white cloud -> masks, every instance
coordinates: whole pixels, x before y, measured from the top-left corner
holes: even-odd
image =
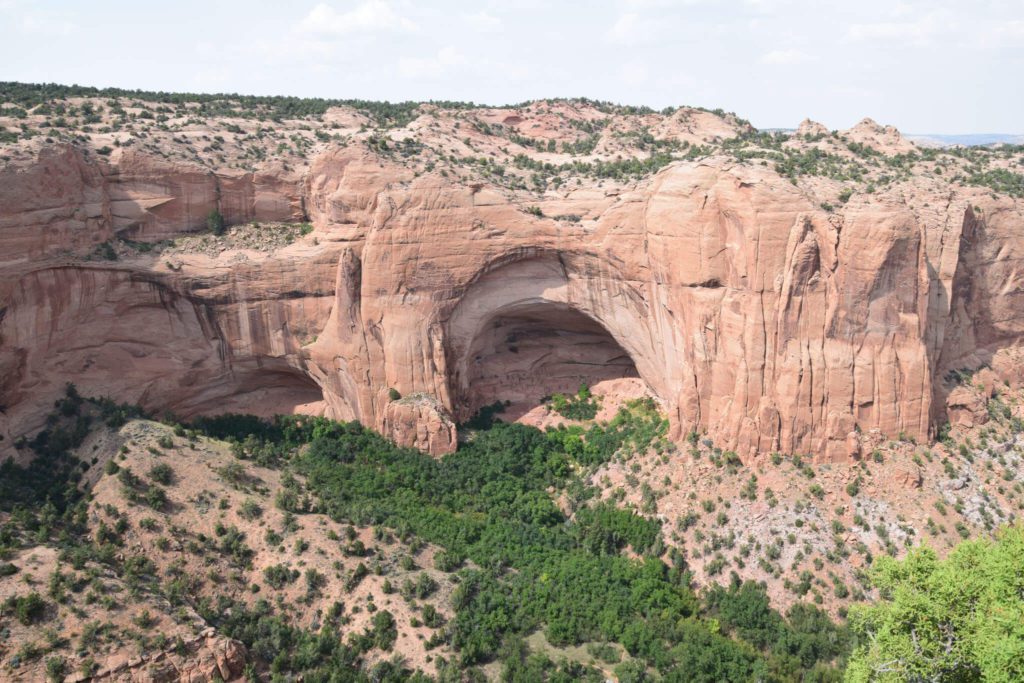
[[[304,33],[334,36],[362,33],[372,33],[392,31],[411,32],[417,30],[417,25],[409,19],[398,14],[389,3],[379,0],[369,0],[348,11],[339,11],[326,3],[317,4],[299,23],[297,28]]]
[[[920,13],[921,9],[920,7],[911,2],[898,1],[889,8],[888,13],[893,16],[904,17]]]
[[[534,81],[537,79],[536,72],[528,65],[517,62],[497,62],[499,63],[486,64],[488,70],[496,74],[500,74],[505,81],[513,81],[517,82]]]
[[[667,9],[693,6],[701,4],[707,0],[626,0],[625,4],[629,6],[647,8]]]
[[[62,36],[70,35],[79,29],[71,20],[52,13],[26,15],[22,18],[21,29],[26,33],[37,35]]]
[[[502,23],[501,19],[492,15],[485,11],[481,11],[474,14],[464,15],[464,19],[470,27],[479,32],[494,32],[499,31],[502,27]]]
[[[231,68],[224,66],[209,66],[200,69],[192,73],[190,79],[191,87],[199,91],[213,91],[227,92],[232,90],[232,85],[236,76]]]
[[[35,6],[14,0],[4,0],[0,5],[0,13],[7,15],[4,21],[7,25],[18,30],[21,34],[37,36],[68,36],[78,31],[80,27],[72,20],[72,16],[68,12],[40,9]]]
[[[917,45],[923,45],[929,43],[938,36],[950,33],[958,33],[960,29],[955,18],[947,12],[933,12],[908,21],[888,21],[852,24],[848,29],[847,38],[854,41],[867,41],[900,42]]]
[[[866,99],[878,97],[878,92],[874,90],[854,85],[834,85],[828,87],[827,91],[830,95],[838,97],[854,99]]]
[[[767,52],[760,57],[760,62],[764,64],[773,65],[792,65],[810,62],[813,58],[808,54],[796,49],[779,49]]]
[[[931,32],[924,24],[914,22],[876,22],[855,24],[850,26],[847,33],[849,37],[855,40],[868,40],[881,38],[885,39],[892,38],[919,38]]]
[[[452,46],[446,46],[438,51],[436,55],[428,58],[403,58],[399,60],[399,73],[406,78],[436,78],[444,75],[454,68],[464,65],[468,60]]]
[[[743,4],[751,10],[756,12],[765,13],[773,13],[778,11],[788,4],[790,4],[788,0],[744,0]]]
[[[620,81],[627,85],[635,87],[646,83],[650,78],[650,72],[648,66],[640,62],[627,62],[620,65],[617,70],[617,74]]]
[[[1024,20],[1011,20],[1000,24],[994,27],[991,35],[992,43],[997,46],[1004,46],[1019,47],[1024,39]],[[989,45],[989,41],[984,39],[979,42],[981,46]]]
[[[647,42],[656,36],[659,27],[654,21],[645,18],[635,12],[626,12],[617,19],[607,33],[607,39],[616,44],[629,45]]]

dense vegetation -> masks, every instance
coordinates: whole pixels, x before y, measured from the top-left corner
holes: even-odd
[[[38,533],[39,540],[47,540],[49,532],[57,528],[59,521],[68,522],[78,517],[82,510],[83,491],[78,488],[78,481],[91,464],[78,461],[69,451],[79,446],[98,422],[113,428],[120,427],[129,419],[142,416],[142,411],[134,406],[117,404],[107,399],[82,398],[73,384],[68,384],[64,397],[55,402],[54,411],[47,417],[47,426],[31,440],[22,440],[15,446],[32,451],[32,460],[27,466],[19,466],[9,459],[0,466],[0,511],[12,513],[12,523],[4,527],[5,534],[0,541],[0,552],[19,524]],[[45,524],[40,533],[39,521],[33,513],[40,509],[46,513],[42,518]]]
[[[1024,197],[1024,174],[1018,173],[1005,169],[986,169],[988,170],[973,172],[967,176],[966,181],[972,185],[987,187],[994,192],[1009,195],[1015,197]]]
[[[659,522],[598,499],[579,477],[581,468],[631,453],[662,437],[666,425],[651,403],[635,402],[608,425],[541,431],[520,425],[494,422],[492,410],[472,442],[438,461],[414,450],[399,448],[357,424],[281,418],[272,426],[241,416],[230,416],[202,423],[214,434],[238,438],[240,455],[265,458],[268,451],[305,445],[289,462],[316,498],[316,507],[342,522],[389,527],[403,540],[417,539],[443,546],[438,568],[457,572],[459,587],[451,598],[457,615],[439,636],[458,652],[458,661],[442,665],[442,678],[499,658],[507,681],[602,679],[599,673],[581,665],[558,665],[544,657],[529,654],[523,638],[539,628],[552,646],[618,643],[630,656],[615,669],[623,680],[645,680],[654,675],[676,681],[762,680],[837,680],[848,640],[845,630],[812,605],[800,605],[784,617],[771,609],[762,586],[734,581],[731,587],[713,591],[704,602],[694,592],[682,553],[665,550]],[[206,617],[260,650],[268,647],[261,632],[276,619],[266,605],[255,613],[227,604],[207,607]],[[323,661],[298,661],[271,646],[265,656],[279,671],[326,677]],[[335,637],[327,651],[327,659],[347,662],[359,654],[340,650]],[[376,637],[369,633],[349,644],[359,650]],[[304,642],[314,635],[289,632],[288,638]],[[561,492],[569,509],[556,505],[553,492]],[[295,512],[307,509],[295,498]]]
[[[513,159],[513,163],[518,169],[534,171],[533,182],[535,186],[546,186],[548,176],[560,174],[598,178],[640,178],[656,172],[676,159],[671,153],[655,152],[644,158],[631,158],[608,161],[598,160],[594,162],[574,161],[569,163],[557,164],[539,161],[525,154],[518,154]],[[688,152],[681,158],[692,160],[710,154],[711,149],[698,146],[687,146]]]
[[[357,424],[290,416],[267,421],[243,414],[205,418],[175,430],[194,439],[195,430],[232,441],[236,457],[295,472],[275,503],[295,516],[315,510],[352,525],[388,528],[407,544],[433,543],[442,547],[434,567],[451,575],[457,586],[450,599],[456,615],[446,623],[424,609],[435,631],[426,647],[449,644],[456,657],[438,661],[438,680],[480,680],[480,665],[496,660],[503,681],[602,681],[610,670],[622,681],[839,681],[852,646],[846,680],[1020,680],[1024,673],[1024,529],[1010,527],[996,540],[965,542],[944,562],[928,549],[913,550],[904,561],[880,557],[871,575],[883,601],[851,610],[852,634],[812,604],[797,603],[783,615],[772,609],[763,586],[733,577],[729,584],[695,593],[683,553],[664,546],[660,522],[602,499],[584,483],[587,469],[664,442],[666,423],[650,401],[636,401],[607,424],[542,431],[497,421],[500,404],[475,422],[474,439],[440,461],[397,446]],[[25,468],[5,463],[0,478],[0,506],[8,515],[0,533],[0,553],[41,543],[57,544],[71,563],[102,562],[137,588],[155,589],[156,568],[147,558],[124,553],[118,525],[89,530],[84,523],[88,493],[74,484],[96,463],[80,463],[70,454],[96,424],[116,426],[141,413],[137,408],[81,397],[70,384],[44,430],[20,447],[33,449],[36,459]],[[366,630],[341,637],[342,611],[331,609],[314,630],[300,628],[266,599],[249,605],[223,597],[193,602],[200,613],[226,635],[240,639],[275,676],[313,681],[430,680],[405,668],[399,656],[366,665],[370,650],[391,651],[398,631],[392,614],[380,610]],[[110,462],[106,469],[150,506],[149,490],[174,483],[174,472],[158,463],[146,475],[152,484]],[[32,591],[3,602],[0,611],[26,625],[48,619],[48,600]],[[552,647],[586,644],[604,670],[529,649],[526,638],[538,630]],[[211,542],[239,568],[247,568],[251,552],[237,528],[221,528]],[[261,572],[269,586],[283,587],[299,580],[299,572],[281,563]],[[173,604],[190,601],[188,593],[172,585],[161,589]]]
[[[0,82],[0,100],[14,104],[24,109],[30,109],[47,102],[74,97],[127,98],[154,103],[178,105],[188,103],[200,103],[200,114],[243,116],[247,110],[252,117],[260,109],[277,118],[321,117],[330,107],[345,105],[350,106],[366,114],[382,127],[400,127],[408,124],[416,116],[421,104],[431,104],[447,109],[467,109],[476,107],[475,103],[456,101],[400,102],[396,103],[355,99],[309,98],[282,96],[260,96],[223,93],[185,93],[116,88],[107,88],[49,83]],[[645,115],[655,113],[651,107],[627,105],[585,98],[551,98],[543,101],[550,104],[563,102],[592,107],[608,115]],[[749,123],[720,109],[709,110],[698,106],[696,109],[734,118],[741,124]],[[668,106],[659,112],[664,115],[672,115],[678,108]],[[525,108],[531,101],[506,106]]]
[[[350,106],[365,114],[381,127],[400,127],[408,124],[416,115],[422,103],[409,101],[396,103],[351,99],[306,98],[282,96],[259,96],[219,93],[215,94],[158,92],[117,88],[98,88],[78,85],[36,84],[13,82],[0,82],[0,100],[12,103],[27,110],[52,101],[74,97],[123,98],[169,105],[198,104],[195,114],[199,116],[225,116],[245,118],[295,119],[311,117],[319,118],[330,108],[336,106]],[[476,106],[471,103],[447,101],[429,102],[447,109],[462,109]]]
[[[594,396],[586,384],[580,386],[575,395],[568,395],[557,393],[551,397],[551,406],[554,411],[567,418],[577,420],[589,420],[595,418],[599,409],[599,399]]]

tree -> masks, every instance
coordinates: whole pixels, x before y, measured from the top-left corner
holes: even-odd
[[[207,217],[207,228],[217,236],[223,235],[225,231],[225,224],[224,219],[218,210],[215,209],[210,211]]]
[[[854,606],[849,619],[862,644],[853,652],[846,674],[847,683],[871,681],[966,681],[1007,682],[1024,680],[1024,525],[1004,528],[995,540],[981,539],[962,543],[943,561],[930,548],[918,548],[900,562],[886,556],[878,558],[872,570],[872,579],[883,599],[874,606]]]
[[[22,625],[28,626],[42,619],[46,608],[46,603],[38,593],[34,591],[23,597],[17,596],[8,598],[0,613],[10,611]]]
[[[376,613],[372,619],[374,644],[381,649],[386,651],[390,650],[397,639],[397,627],[393,616],[388,610],[383,610]]]

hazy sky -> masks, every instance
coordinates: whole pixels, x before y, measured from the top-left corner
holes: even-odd
[[[844,2],[801,0],[547,0],[480,0],[476,2],[391,0],[236,1],[198,0],[111,2],[0,0],[0,80],[40,81],[164,90],[386,99],[457,99],[497,105],[542,97],[581,96],[656,107],[687,104],[732,110],[761,127],[794,127],[808,115],[831,128],[847,127],[866,115],[913,133],[1024,132],[1024,0],[848,0]]]

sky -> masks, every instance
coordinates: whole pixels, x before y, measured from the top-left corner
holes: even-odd
[[[868,116],[911,133],[1024,133],[1024,0],[544,0],[299,0],[268,2],[257,0],[94,1],[0,0],[0,79],[177,91],[399,100],[463,100],[496,105],[550,97],[582,97],[655,107],[693,105],[734,111],[760,128],[793,128],[807,116],[833,129],[845,128]]]

